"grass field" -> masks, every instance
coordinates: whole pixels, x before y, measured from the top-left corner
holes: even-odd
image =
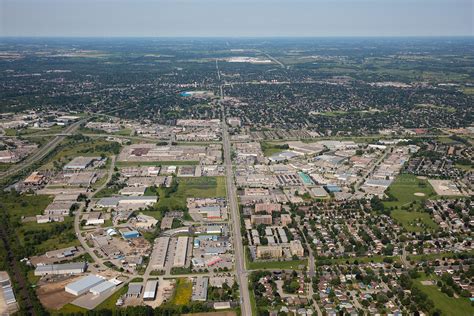
[[[74,229],[71,224],[71,228],[65,230],[59,234],[52,234],[51,237],[35,246],[36,253],[43,253],[47,251],[73,246],[79,246],[80,244],[79,240],[75,236]],[[51,223],[39,224],[35,222],[31,222],[23,223],[21,227],[17,231],[20,242],[24,243],[26,233],[36,232],[41,231],[46,231],[50,232],[57,226],[63,224],[73,223],[73,217],[66,217],[63,223]]]
[[[397,262],[400,260],[399,257],[393,256],[382,256],[376,255],[378,256],[367,257],[369,256],[361,257],[343,258],[339,258],[324,260],[325,264],[328,260],[330,264],[345,264],[346,262],[353,263],[356,261],[359,263],[372,263],[370,262],[378,263],[382,263],[384,258],[389,258],[393,259],[393,262]],[[318,263],[318,261],[316,258],[316,263]]]
[[[308,262],[306,258],[301,260],[281,261],[277,261],[255,262],[247,262],[247,268],[250,270],[256,270],[275,269],[290,270],[294,270],[299,269],[299,266],[307,266]]]
[[[430,214],[422,212],[418,212],[414,211],[410,212],[405,210],[395,210],[391,212],[391,216],[401,224],[407,231],[412,232],[421,232],[427,230],[436,230],[439,226],[431,219]]]
[[[43,170],[54,169],[55,165],[55,162],[61,166],[67,163],[75,157],[80,156],[99,156],[102,154],[110,155],[110,152],[100,150],[96,150],[96,146],[110,146],[111,143],[105,140],[101,139],[91,139],[90,141],[80,142],[75,143],[72,141],[67,141],[61,145],[64,147],[59,151],[44,165],[39,169]]]
[[[408,174],[400,174],[396,179],[390,186],[387,192],[390,192],[398,201],[385,201],[384,203],[385,207],[398,207],[405,206],[415,201],[420,201],[435,197],[436,194],[431,186],[427,180],[418,179],[416,176]],[[417,196],[413,193],[423,193],[425,196]]]
[[[186,206],[186,199],[189,197],[205,198],[220,197],[226,197],[226,185],[224,177],[200,177],[196,178],[177,178],[178,184],[177,192],[171,193],[169,197],[164,196],[166,188],[158,188],[159,200],[156,205],[158,208],[162,207],[166,207],[169,209],[184,209]]]
[[[56,315],[60,315],[79,314],[84,314],[88,311],[85,309],[72,304],[66,304],[60,309],[56,311],[52,310],[53,311],[49,311],[53,316]]]
[[[27,217],[41,214],[48,205],[52,202],[53,198],[50,196],[45,196],[29,195],[23,194],[21,195],[13,193],[2,193],[0,196],[0,205],[3,206],[11,217],[18,220],[23,216]]]
[[[116,308],[116,303],[119,298],[128,291],[128,286],[124,286],[118,290],[114,293],[108,298],[100,304],[97,306],[95,310],[107,309],[108,310],[115,310]]]
[[[175,292],[170,304],[175,305],[185,305],[189,303],[191,299],[192,293],[192,283],[189,279],[185,278],[179,278],[177,280]]]
[[[285,151],[286,149],[281,147],[285,145],[283,144],[278,144],[267,142],[261,142],[261,147],[265,157],[268,157],[281,152]]]
[[[469,316],[474,315],[474,307],[470,303],[468,298],[457,298],[451,297],[441,292],[437,285],[423,285],[420,281],[427,280],[434,278],[423,275],[420,278],[415,280],[414,285],[419,289],[429,296],[429,297],[434,303],[435,307],[440,309],[444,315],[453,316]]]

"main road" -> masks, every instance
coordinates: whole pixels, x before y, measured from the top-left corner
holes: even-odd
[[[48,155],[57,145],[63,141],[65,137],[72,134],[79,128],[81,124],[88,120],[86,119],[82,119],[70,125],[60,134],[56,136],[46,144],[44,145],[31,155],[27,158],[21,162],[13,166],[6,171],[0,174],[1,177],[4,178],[15,175],[31,166],[36,162],[42,159]]]
[[[220,87],[220,98],[219,103],[221,108],[222,122],[222,131],[224,158],[224,164],[226,172],[226,181],[228,204],[231,216],[231,223],[233,230],[234,252],[236,273],[237,281],[239,285],[241,315],[245,316],[252,315],[248,282],[248,277],[245,265],[245,255],[241,237],[241,224],[236,192],[234,181],[231,154],[231,147],[224,105],[224,95],[222,85]],[[216,59],[216,67],[218,75],[220,79],[220,73],[218,68],[218,64]]]

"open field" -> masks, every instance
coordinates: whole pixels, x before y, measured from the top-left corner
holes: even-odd
[[[119,298],[128,291],[128,286],[124,286],[116,291],[109,297],[104,301],[96,307],[96,310],[106,309],[110,310],[114,310],[116,307],[116,303]]]
[[[66,315],[78,313],[80,314],[84,314],[88,311],[85,309],[80,307],[69,303],[69,304],[64,305],[62,308],[56,311],[50,311],[51,315]]]
[[[412,212],[404,210],[395,210],[391,212],[391,216],[401,224],[407,231],[412,232],[421,232],[427,230],[425,229],[432,230],[436,230],[439,226],[433,221],[428,213],[412,211]]]
[[[264,154],[264,156],[268,157],[278,153],[282,152],[287,149],[288,149],[288,145],[284,144],[279,144],[267,142],[261,142],[261,147]]]
[[[434,303],[435,307],[440,309],[443,313],[443,315],[454,316],[469,316],[474,315],[474,307],[470,303],[468,298],[457,298],[451,297],[441,292],[437,285],[424,285],[420,282],[427,280],[429,280],[436,277],[430,277],[423,275],[422,277],[415,280],[414,285],[419,289],[425,293]]]
[[[51,159],[49,159],[49,162],[42,166],[39,170],[45,170],[54,169],[67,163],[75,157],[80,156],[101,156],[102,154],[107,155],[112,153],[113,145],[114,143],[109,142],[102,139],[90,139],[88,140],[80,141],[68,140],[62,143],[59,147],[61,150],[57,151]]]
[[[156,205],[159,208],[166,207],[169,209],[184,209],[186,206],[186,199],[189,197],[203,198],[222,197],[226,197],[226,186],[224,177],[201,177],[197,178],[177,178],[178,184],[177,191],[169,194],[169,197],[166,197],[166,192],[167,188],[158,188],[159,199]]]
[[[252,270],[278,269],[287,270],[292,270],[299,269],[300,266],[307,266],[308,262],[307,258],[301,260],[279,261],[254,262],[247,262],[247,269]]]
[[[34,216],[42,213],[47,206],[52,202],[53,198],[49,196],[42,196],[11,193],[2,193],[0,196],[0,207],[3,207],[8,213],[12,219],[19,220],[23,216],[27,217],[30,216]]]
[[[322,264],[326,265],[327,264],[345,264],[348,262],[352,264],[353,263],[357,261],[359,263],[382,263],[385,257],[386,258],[390,258],[394,261],[392,262],[397,262],[400,260],[399,257],[393,256],[372,256],[370,257],[366,256],[364,257],[360,257],[342,258],[328,259],[320,260],[316,259],[316,263],[317,265]]]
[[[434,198],[436,194],[431,186],[426,179],[418,179],[416,176],[407,174],[400,174],[396,179],[385,192],[389,193],[396,198],[396,201],[383,201],[385,207],[396,207],[396,208],[409,205],[410,203],[428,199],[429,198]],[[422,193],[425,195],[415,195],[415,193]]]
[[[77,297],[69,293],[65,292],[64,288],[68,283],[73,282],[76,278],[68,278],[68,279],[58,282],[44,284],[37,289],[37,294],[44,307],[50,310],[60,310],[65,306],[73,301]]]
[[[34,251],[39,254],[48,251],[73,246],[79,246],[80,242],[76,237],[73,226],[73,218],[69,217],[66,217],[64,222],[58,223],[37,224],[36,222],[31,222],[23,223],[21,227],[17,230],[17,234],[22,244],[28,248],[33,247]]]
[[[192,283],[189,279],[185,278],[180,278],[177,280],[175,292],[170,304],[175,305],[185,305],[189,303],[191,299],[192,293]]]

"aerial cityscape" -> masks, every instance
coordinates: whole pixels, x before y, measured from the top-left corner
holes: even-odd
[[[472,36],[355,37],[188,37],[35,37],[10,35],[7,22],[0,46],[0,315],[193,315],[197,316],[370,315],[474,315],[474,121],[474,41]]]

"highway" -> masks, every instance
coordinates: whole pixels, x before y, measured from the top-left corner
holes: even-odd
[[[231,223],[233,230],[233,236],[235,255],[235,264],[237,281],[239,285],[241,315],[252,315],[249,290],[248,285],[248,277],[245,265],[245,257],[244,248],[240,237],[241,233],[241,226],[239,210],[237,199],[236,190],[233,177],[233,172],[231,156],[231,147],[223,100],[224,100],[224,95],[222,85],[220,87],[220,98],[219,103],[221,108],[222,118],[222,127],[224,158],[224,163],[226,170],[226,181],[228,204],[228,208],[231,214]],[[219,79],[220,75],[217,60],[216,61],[216,67]]]
[[[73,134],[80,126],[83,123],[87,121],[87,119],[83,119],[76,122],[67,127],[61,134],[56,136],[46,144],[41,147],[35,152],[24,160],[8,169],[6,172],[0,173],[0,177],[3,178],[15,175],[31,166],[31,165],[47,156],[51,151],[69,135]]]

